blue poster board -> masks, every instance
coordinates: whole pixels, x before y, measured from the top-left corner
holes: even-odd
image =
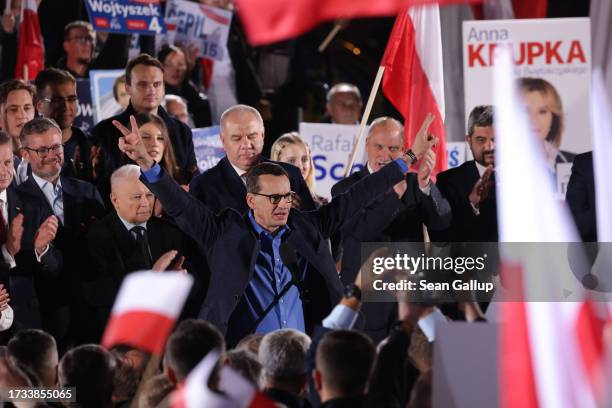
[[[116,33],[152,35],[165,33],[165,27],[160,0],[86,0],[86,4],[89,18],[93,25],[95,30]]]

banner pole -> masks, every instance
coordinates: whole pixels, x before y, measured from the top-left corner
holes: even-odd
[[[358,132],[356,136],[346,168],[344,174],[344,178],[349,177],[351,169],[354,162],[357,149],[361,141],[362,136],[369,118],[374,101],[380,85],[385,68],[384,66],[379,66],[368,100],[366,107],[364,111]]]
[[[333,28],[320,45],[318,49],[319,54],[324,52],[324,51],[331,42],[335,37],[342,27],[342,23],[338,22]]]

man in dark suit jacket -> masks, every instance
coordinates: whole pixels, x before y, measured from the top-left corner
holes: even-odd
[[[446,242],[496,242],[498,237],[496,199],[493,167],[494,166],[493,106],[477,106],[471,111],[468,123],[468,132],[465,139],[472,152],[474,159],[466,162],[456,168],[450,169],[439,174],[436,185],[448,201],[452,210],[452,221],[450,227],[444,231],[440,232],[433,231],[431,235],[433,241]]]
[[[435,165],[435,152],[429,149],[417,174],[409,173],[404,180],[363,210],[342,228],[340,236],[334,238],[341,241],[342,253],[341,279],[345,285],[354,281],[361,264],[362,254],[361,242],[424,242],[423,223],[430,229],[440,230],[448,227],[451,220],[451,211],[448,203],[430,180],[431,171]],[[397,120],[387,117],[382,117],[373,121],[369,128],[366,140],[367,164],[362,170],[335,184],[332,189],[332,197],[343,193],[360,180],[377,171],[402,154],[403,136],[403,126]],[[396,307],[394,302],[367,302],[362,309],[363,330],[377,343],[386,337],[396,318]]]
[[[97,173],[102,172],[108,178],[120,164],[121,153],[117,147],[118,138],[122,136],[113,125],[113,121],[117,121],[125,126],[129,126],[129,117],[138,112],[155,113],[163,119],[168,129],[168,134],[171,140],[178,167],[184,172],[191,175],[197,172],[197,167],[191,129],[181,122],[174,118],[169,116],[165,110],[160,106],[164,96],[163,67],[158,60],[146,54],[142,54],[129,62],[126,68],[126,89],[130,97],[130,103],[126,110],[118,115],[99,122],[92,130],[93,141],[96,146],[102,148],[104,165],[103,169],[96,169]]]
[[[247,202],[251,210],[243,216],[230,208],[217,215],[192,196],[184,192],[149,156],[137,130],[120,127],[124,136],[120,141],[120,148],[142,168],[142,178],[180,228],[200,243],[206,250],[212,273],[210,286],[201,316],[216,325],[228,338],[228,342],[233,344],[252,331],[267,332],[283,327],[294,328],[310,332],[314,324],[327,315],[341,294],[342,288],[326,239],[339,230],[343,223],[402,179],[412,161],[408,156],[404,156],[378,173],[366,178],[344,194],[316,211],[306,212],[290,209],[293,196],[287,174],[280,166],[270,163],[262,163],[252,168],[247,175]],[[413,148],[414,154],[421,157],[436,140],[428,141],[426,135],[418,135]],[[275,304],[271,314],[264,315],[264,309]],[[298,279],[300,288],[294,287]]]
[[[88,251],[91,259],[85,285],[85,297],[92,310],[89,327],[92,337],[89,341],[99,341],[121,283],[123,279],[128,273],[140,270],[165,270],[175,258],[177,262],[171,266],[175,269],[182,269],[183,237],[179,229],[164,219],[152,217],[155,197],[140,180],[140,168],[134,165],[124,165],[115,171],[111,179],[112,186],[111,201],[115,210],[94,224],[86,236]]]
[[[101,198],[95,186],[87,182],[73,178],[60,175],[63,163],[62,132],[54,121],[44,118],[36,118],[24,125],[22,132],[23,157],[32,167],[32,175],[17,188],[24,201],[36,203],[39,212],[38,219],[54,218],[58,228],[51,244],[43,248],[36,248],[37,252],[44,254],[51,248],[58,249],[62,256],[62,266],[52,280],[36,281],[36,290],[40,303],[43,329],[53,335],[58,342],[60,349],[72,342],[80,320],[87,317],[77,315],[83,302],[80,289],[80,274],[86,263],[83,235],[93,220],[102,217],[105,213]]]
[[[583,242],[597,242],[596,210],[593,159],[592,152],[587,152],[576,156],[573,162],[572,171],[567,189],[566,200],[569,206]]]
[[[253,166],[259,163],[269,161],[261,156],[264,143],[264,126],[263,121],[258,111],[251,107],[244,105],[237,105],[225,111],[220,120],[221,133],[220,138],[227,155],[217,165],[194,178],[190,184],[190,193],[200,200],[216,213],[226,208],[232,208],[242,213],[248,210],[246,202],[246,190],[244,180],[240,177]],[[315,208],[314,201],[299,171],[296,167],[286,163],[278,163],[286,170],[290,177],[291,189],[299,195],[300,209],[311,210]]]

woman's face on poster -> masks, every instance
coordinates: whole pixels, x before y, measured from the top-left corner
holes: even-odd
[[[533,132],[542,140],[546,140],[547,137],[550,131],[553,119],[553,114],[547,102],[547,98],[539,91],[523,92],[523,100],[525,104],[532,128]]]

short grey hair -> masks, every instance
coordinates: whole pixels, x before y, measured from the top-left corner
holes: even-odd
[[[240,114],[249,113],[253,115],[257,120],[261,126],[262,130],[264,127],[264,123],[261,115],[258,110],[250,106],[242,104],[238,104],[231,107],[225,110],[221,115],[220,120],[220,125],[222,129],[226,121],[227,121],[229,116],[233,114]]]
[[[338,93],[351,93],[355,95],[361,102],[362,100],[360,91],[358,87],[352,84],[348,83],[338,83],[329,90],[327,94],[327,101],[330,102],[333,96]]]
[[[467,135],[472,136],[474,132],[474,129],[476,126],[481,127],[489,127],[493,126],[493,116],[494,110],[492,105],[480,105],[475,107],[474,107],[469,116],[468,123]]]
[[[41,134],[46,132],[51,129],[55,129],[59,134],[61,138],[62,132],[58,124],[52,119],[48,118],[36,117],[25,124],[21,130],[20,137],[20,141],[23,147],[27,147],[27,137],[33,134]]]
[[[183,97],[176,95],[171,94],[167,94],[166,96],[165,94],[162,104],[163,108],[166,109],[167,107],[168,102],[174,102],[181,103],[186,106],[187,106],[187,102]]]
[[[262,363],[264,374],[268,379],[294,381],[301,376],[306,375],[305,366],[305,357],[311,343],[311,339],[305,334],[293,329],[281,329],[267,334],[263,337],[258,354],[258,360]]]
[[[113,172],[110,179],[111,183],[111,191],[115,189],[116,185],[120,180],[125,179],[134,178],[139,179],[141,172],[140,167],[136,165],[132,164],[127,164],[120,167]]]
[[[367,139],[376,127],[385,125],[390,124],[396,125],[400,130],[400,136],[404,136],[401,133],[403,127],[402,123],[398,120],[388,116],[385,116],[377,118],[369,124],[368,132],[366,138]]]

